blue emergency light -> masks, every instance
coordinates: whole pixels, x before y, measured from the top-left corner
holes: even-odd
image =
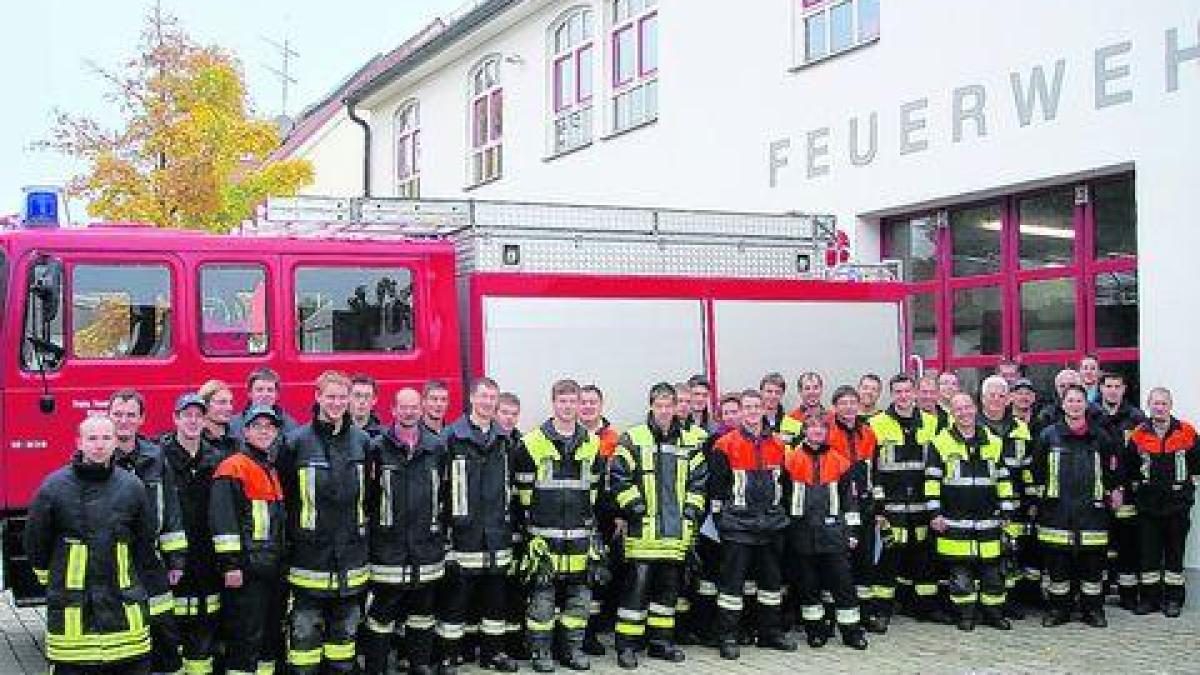
[[[27,188],[25,196],[25,207],[22,221],[25,227],[44,228],[58,227],[60,223],[59,216],[59,201],[60,191],[55,188]]]

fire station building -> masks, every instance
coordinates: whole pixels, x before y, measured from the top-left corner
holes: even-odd
[[[834,214],[855,261],[899,260],[908,289],[907,348],[931,368],[954,368],[971,387],[1002,358],[1019,359],[1037,383],[1047,390],[1054,371],[1090,352],[1139,386],[1168,385],[1182,417],[1200,418],[1200,357],[1194,355],[1200,305],[1192,294],[1200,232],[1194,213],[1200,173],[1200,4],[1175,0],[1016,3],[921,0],[765,0],[737,5],[716,1],[596,0],[482,0],[425,33],[310,110],[285,150],[315,160],[317,194],[535,201]],[[1200,564],[1200,537],[1193,533],[1190,565]]]

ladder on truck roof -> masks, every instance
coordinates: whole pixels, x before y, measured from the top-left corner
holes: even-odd
[[[244,224],[240,233],[250,236],[282,236],[363,240],[446,239],[456,243],[458,273],[486,271],[764,278],[849,278],[867,280],[895,278],[889,266],[882,275],[859,265],[826,267],[825,250],[836,240],[836,219],[831,215],[792,213],[781,214],[497,201],[384,198],[306,197],[271,198],[256,220]]]

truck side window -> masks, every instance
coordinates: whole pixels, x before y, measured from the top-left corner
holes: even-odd
[[[72,356],[96,360],[135,357],[165,357],[171,351],[171,277],[169,269],[164,265],[129,264],[121,265],[78,264],[73,268],[71,301]]]
[[[295,289],[296,335],[298,350],[309,353],[394,351],[410,351],[414,345],[414,316],[412,274],[407,268],[321,267],[299,267],[296,272]]]
[[[251,356],[265,353],[269,346],[267,314],[266,271],[262,266],[249,264],[213,264],[200,267],[200,345],[204,354],[210,356]]]
[[[46,298],[50,306],[35,300],[32,293],[27,292],[23,300],[25,304],[25,311],[21,345],[21,359],[22,369],[28,371],[54,371],[61,367],[64,352],[63,290],[60,284],[54,298]],[[34,284],[36,280],[45,277],[49,263],[38,263],[33,266],[27,283]],[[37,349],[30,337],[44,341],[49,348]]]

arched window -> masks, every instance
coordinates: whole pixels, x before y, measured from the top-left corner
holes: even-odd
[[[612,121],[614,132],[622,131],[657,119],[658,38],[657,33],[657,0],[612,0],[608,3],[611,51]]]
[[[502,174],[503,91],[500,80],[500,55],[491,55],[481,60],[469,73],[470,104],[468,115],[470,122],[470,151],[468,159],[468,171],[470,186],[498,179]]]
[[[419,105],[417,101],[408,101],[398,109],[394,118],[396,186],[396,197],[417,198],[420,194],[420,128]]]
[[[593,96],[594,22],[592,11],[584,6],[570,9],[551,25],[549,33],[550,73],[552,108],[551,131],[552,154],[560,154],[590,143],[592,139],[592,100]]]

